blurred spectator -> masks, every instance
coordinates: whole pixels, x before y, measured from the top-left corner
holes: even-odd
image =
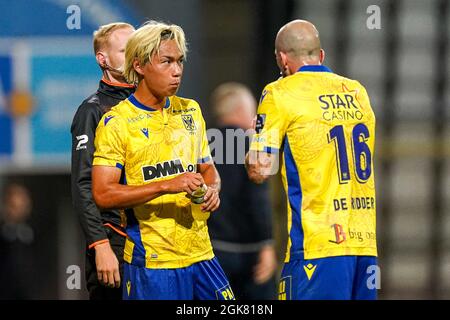
[[[32,211],[32,201],[28,190],[22,185],[13,183],[6,186],[4,190],[2,202],[2,210],[0,220],[0,299],[30,299],[32,295],[34,279],[33,256],[34,232],[29,223],[29,219]]]
[[[274,273],[276,269],[277,263],[272,234],[272,220],[270,196],[267,184],[257,185],[249,181],[243,162],[244,157],[249,145],[249,136],[244,132],[252,127],[252,123],[256,110],[256,101],[248,88],[238,83],[225,83],[216,88],[212,95],[212,105],[218,125],[223,137],[222,150],[212,149],[216,161],[216,165],[222,179],[221,206],[218,211],[212,214],[209,221],[209,230],[213,245],[214,251],[228,277],[236,298],[244,300],[275,299],[275,284]]]

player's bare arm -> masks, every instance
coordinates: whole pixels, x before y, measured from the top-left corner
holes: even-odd
[[[247,154],[245,160],[245,164],[247,171],[249,177],[252,182],[259,184],[261,184],[269,178],[272,174],[272,169],[276,159],[274,158],[278,155],[264,152],[260,152],[251,150]]]
[[[123,185],[119,183],[121,174],[121,169],[115,167],[105,166],[94,166],[92,172],[93,192],[94,200],[98,206],[105,209],[118,208],[131,208],[143,204],[164,194],[186,192],[190,194],[204,184],[204,180],[201,174],[197,173],[185,173],[169,180],[155,182],[139,186],[133,186]]]
[[[221,182],[219,174],[213,162],[210,163],[200,164],[197,166],[199,172],[202,176],[208,188],[204,198],[205,200],[202,206],[202,211],[209,212],[215,211],[219,208],[220,202],[219,194],[220,190]]]

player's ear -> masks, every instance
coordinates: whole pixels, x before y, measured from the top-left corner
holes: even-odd
[[[285,52],[281,52],[280,50],[280,56],[281,68],[282,66],[284,76],[287,76],[292,74],[292,73],[289,66],[289,60],[288,56]]]
[[[288,62],[288,58],[286,53],[281,51],[279,52],[280,56],[280,59],[282,67],[285,68],[287,66]]]
[[[322,49],[320,49],[319,57],[320,63],[321,64],[322,64],[325,58],[325,51]]]
[[[103,68],[106,66],[106,57],[104,53],[100,51],[99,50],[96,54],[96,59],[98,64]]]
[[[141,66],[139,61],[136,58],[133,63],[133,67],[136,71],[139,74],[143,76],[144,75],[143,66]]]

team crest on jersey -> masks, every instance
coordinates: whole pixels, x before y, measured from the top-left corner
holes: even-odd
[[[189,115],[181,115],[183,121],[184,127],[185,125],[186,130],[191,131],[191,132],[196,130],[196,128],[194,120],[192,116],[193,115],[187,114]]]
[[[257,114],[255,130],[258,135],[261,132],[264,126],[266,118],[266,114]]]

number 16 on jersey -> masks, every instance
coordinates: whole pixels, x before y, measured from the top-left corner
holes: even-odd
[[[367,143],[370,136],[369,131],[366,125],[362,123],[359,123],[354,126],[352,130],[352,137],[351,141],[352,157],[355,170],[355,174],[356,178],[359,183],[365,183],[370,177],[372,173],[371,164],[371,151]],[[334,142],[336,150],[336,159],[339,183],[344,184],[351,180],[351,175],[349,167],[349,161],[347,151],[347,143],[345,137],[343,125],[337,125],[330,130],[328,136],[328,143]]]

